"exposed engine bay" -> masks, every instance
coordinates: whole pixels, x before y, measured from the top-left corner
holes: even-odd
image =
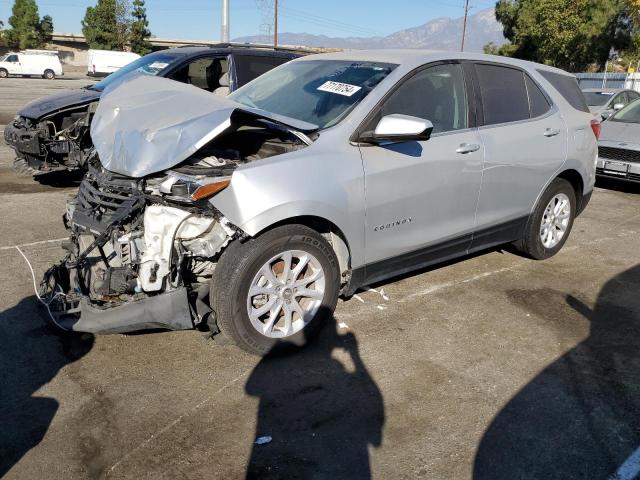
[[[21,117],[17,117],[6,127],[4,132],[5,140],[16,152],[15,168],[36,175],[45,174],[56,171],[73,171],[84,167],[87,159],[92,150],[92,143],[89,131],[91,122],[97,106],[97,101],[89,104],[70,108],[47,115],[38,120]]]
[[[95,149],[89,154],[87,162],[88,171],[79,188],[78,195],[68,202],[64,220],[71,237],[62,245],[67,255],[45,273],[40,292],[57,324],[64,329],[97,333],[116,333],[152,328],[187,329],[198,327],[216,333],[215,320],[208,302],[209,288],[219,257],[230,243],[247,239],[246,234],[227,219],[209,202],[209,198],[228,186],[235,169],[250,163],[303,148],[308,144],[291,130],[263,119],[253,119],[233,126],[198,150],[184,161],[168,170],[137,178],[106,170],[102,165]]]

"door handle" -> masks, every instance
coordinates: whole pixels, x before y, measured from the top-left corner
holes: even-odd
[[[463,154],[471,153],[479,150],[481,145],[477,144],[473,144],[463,143],[456,149],[456,153]]]
[[[547,128],[544,133],[544,136],[547,137],[552,137],[557,136],[560,132],[560,130],[558,129]]]

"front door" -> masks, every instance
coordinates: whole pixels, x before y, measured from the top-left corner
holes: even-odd
[[[20,63],[18,54],[13,54],[8,56],[6,60],[8,73],[12,75],[18,75],[24,73],[22,69]]]
[[[425,67],[404,81],[386,99],[365,130],[373,130],[383,116],[391,114],[404,114],[430,120],[435,127],[429,140],[360,147],[364,165],[366,203],[365,252],[367,267],[365,274],[369,282],[416,268],[434,261],[465,252],[469,246],[475,223],[475,215],[481,180],[483,149],[477,130],[472,124],[464,72],[460,63],[443,63]]]

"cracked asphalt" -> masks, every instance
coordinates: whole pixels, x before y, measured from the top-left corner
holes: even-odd
[[[11,171],[12,151],[0,144],[0,475],[8,479],[45,478],[83,479],[88,478],[285,478],[572,479],[603,479],[633,471],[640,440],[640,186],[610,182],[600,183],[586,212],[577,219],[569,241],[559,255],[542,263],[526,259],[508,251],[494,250],[377,285],[338,305],[334,319],[312,346],[292,357],[258,359],[231,346],[211,344],[195,332],[161,332],[115,336],[69,335],[50,328],[34,295],[32,279],[21,250],[32,264],[38,281],[43,271],[62,256],[57,240],[66,236],[60,219],[65,201],[76,187],[42,185]],[[14,79],[0,81],[0,124],[6,123],[26,101],[57,89],[85,85],[87,78],[54,81]],[[258,436],[271,436],[269,444],[253,445]]]

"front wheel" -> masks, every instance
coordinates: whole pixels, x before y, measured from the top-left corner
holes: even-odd
[[[219,328],[223,334],[244,350],[262,356],[278,346],[288,347],[303,346],[316,334],[335,309],[340,287],[339,263],[334,251],[326,239],[310,228],[300,225],[288,225],[276,228],[256,238],[243,243],[236,241],[225,250],[216,267],[211,287],[211,305],[215,312]]]
[[[557,178],[549,186],[540,198],[536,207],[528,221],[524,237],[516,246],[522,253],[539,260],[549,258],[556,254],[564,245],[571,231],[576,211],[576,195],[573,186],[567,181],[561,178]]]
[[[55,78],[55,73],[51,70],[46,70],[44,73],[44,78],[50,80],[56,79]]]
[[[0,69],[0,78],[7,78],[8,76],[8,71],[5,69]]]

